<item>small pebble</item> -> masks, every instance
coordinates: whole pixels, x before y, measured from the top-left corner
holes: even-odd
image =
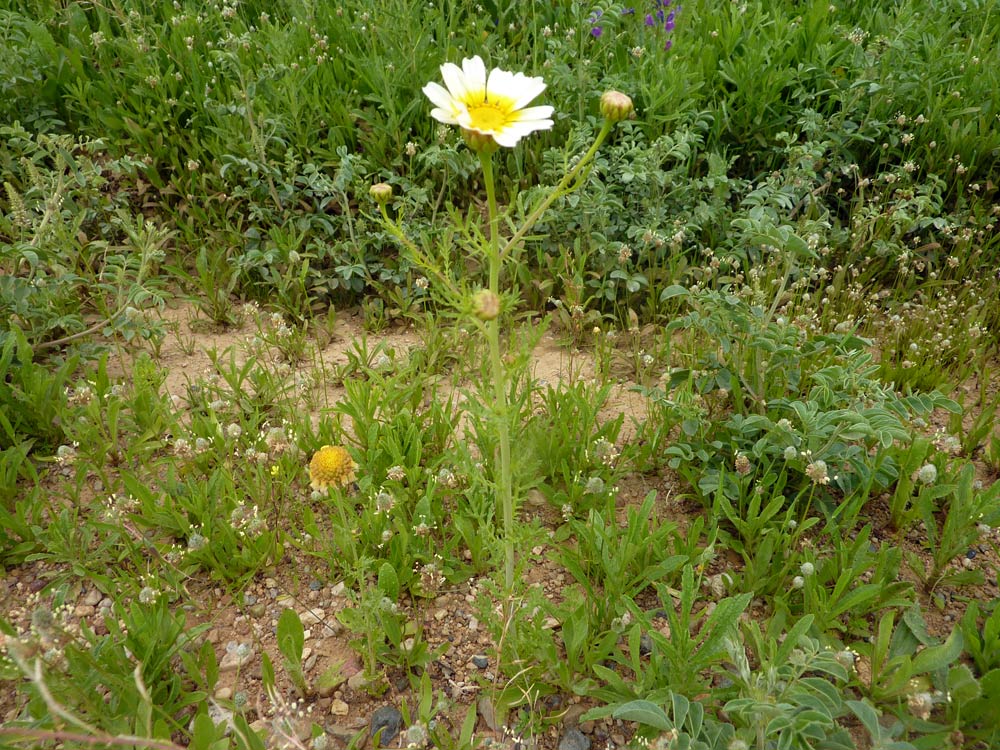
[[[589,750],[591,743],[590,739],[578,729],[574,727],[566,730],[559,742],[558,746],[558,750]]]
[[[320,608],[314,608],[303,611],[299,615],[300,621],[304,627],[320,623],[325,619],[325,611]]]
[[[402,714],[392,705],[379,708],[372,714],[370,726],[370,737],[375,737],[380,731],[379,746],[386,747],[398,736],[402,722]]]
[[[253,656],[253,648],[248,644],[236,645],[232,648],[227,648],[226,653],[219,664],[219,672],[225,672],[234,671],[246,664]]]
[[[474,655],[471,659],[473,665],[480,669],[484,669],[488,667],[489,663],[488,658],[484,655]]]

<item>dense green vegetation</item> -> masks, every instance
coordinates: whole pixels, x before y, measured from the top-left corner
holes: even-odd
[[[293,605],[253,639],[254,660],[222,694],[219,664],[250,644],[219,654],[205,637],[214,616],[198,593],[219,588],[248,621],[271,622],[250,604],[250,589],[276,576],[299,602],[311,575],[322,589],[342,582],[346,606],[336,612],[366,677],[351,689],[403,706],[411,746],[475,747],[485,731],[436,671],[442,643],[427,612],[441,595],[466,590],[493,642],[493,680],[479,679],[500,724],[545,743],[566,696],[582,697],[592,720],[625,719],[628,743],[666,748],[988,748],[1000,743],[1000,614],[996,613],[1000,510],[997,355],[1000,332],[1000,5],[986,1],[656,3],[594,6],[561,0],[471,4],[445,0],[44,2],[7,0],[0,12],[0,570],[45,581],[27,601],[11,587],[0,612],[1,747],[84,747],[90,741],[152,747],[335,746],[320,717],[296,738],[290,696],[329,712],[330,693],[347,675],[304,668],[305,628]],[[442,77],[440,65],[477,54],[490,66],[544,78],[554,126],[482,160],[453,128],[433,120],[423,86]],[[171,389],[165,348],[199,350],[204,333],[247,334]],[[531,362],[546,331],[577,364],[576,377],[542,383]],[[606,127],[597,100],[611,88],[631,95],[636,117]],[[332,362],[328,346],[357,308],[365,331]],[[533,566],[558,568],[567,583],[557,592],[526,582]],[[311,466],[321,445],[345,446],[349,463]],[[81,615],[75,602],[91,586],[109,605]],[[198,314],[192,327],[163,311],[181,301]],[[644,404],[641,417],[617,406],[623,392]],[[380,206],[368,191],[376,182],[393,188]],[[390,334],[405,329],[420,344],[401,348]]]

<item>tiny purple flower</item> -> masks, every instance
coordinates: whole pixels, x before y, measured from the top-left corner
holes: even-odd
[[[621,14],[624,15],[634,15],[635,13],[635,9],[631,7],[627,7],[622,10]]]
[[[665,44],[664,49],[664,51],[668,51],[672,48],[673,42],[672,40],[668,39]]]
[[[602,27],[596,26],[591,29],[591,34],[594,38],[598,38],[602,35],[603,31]]]
[[[647,14],[645,17],[645,24],[648,28],[654,26],[655,22],[652,14]]]

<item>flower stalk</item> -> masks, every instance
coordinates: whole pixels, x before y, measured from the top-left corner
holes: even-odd
[[[513,528],[514,517],[510,435],[510,416],[507,398],[508,377],[501,358],[499,336],[499,316],[486,321],[485,331],[489,349],[491,374],[493,382],[493,409],[498,441],[499,465],[496,475],[497,499],[503,522],[504,552],[504,579],[506,592],[512,593],[514,582],[514,561]],[[499,216],[496,201],[492,157],[492,152],[482,148],[479,155],[487,197],[489,220],[489,233],[487,245],[489,272],[489,293],[497,297],[499,293],[499,276],[503,258],[501,254],[499,232]]]

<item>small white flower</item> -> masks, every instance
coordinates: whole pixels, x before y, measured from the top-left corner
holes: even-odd
[[[808,464],[805,473],[815,484],[827,485],[830,481],[826,461],[818,460]]]
[[[929,462],[921,467],[917,473],[917,478],[919,482],[926,485],[933,484],[937,478],[937,467]]]

